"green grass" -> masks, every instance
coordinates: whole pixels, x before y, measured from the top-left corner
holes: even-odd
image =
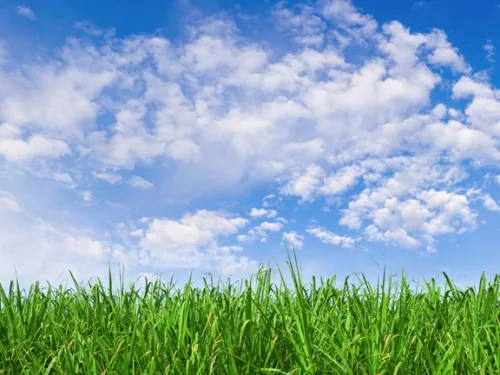
[[[490,282],[482,275],[479,288],[459,290],[445,274],[446,285],[441,290],[432,279],[422,291],[412,291],[404,276],[397,283],[385,274],[376,285],[371,285],[361,276],[356,284],[346,280],[342,288],[335,288],[333,278],[306,285],[301,278],[296,258],[288,263],[294,287],[288,287],[281,272],[282,285],[272,284],[270,270],[261,269],[252,280],[244,282],[237,288],[229,283],[215,285],[205,280],[203,288],[192,288],[189,281],[182,291],[175,289],[173,283],[147,282],[141,288],[120,286],[117,291],[99,281],[84,288],[76,282],[73,288],[53,287],[41,288],[37,282],[25,294],[14,281],[7,287],[0,288],[0,374],[235,374],[500,374],[500,275]]]

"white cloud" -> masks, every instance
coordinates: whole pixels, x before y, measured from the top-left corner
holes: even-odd
[[[191,214],[187,214],[178,221],[167,219],[156,219],[151,222],[142,243],[144,245],[158,245],[166,249],[182,250],[183,247],[206,245],[215,239],[218,235],[227,235],[236,233],[247,224],[247,220],[243,218],[232,218],[221,213],[203,210]]]
[[[434,235],[454,232],[458,230],[475,227],[477,214],[470,209],[468,200],[466,196],[443,191],[437,191],[432,189],[419,194],[422,201],[426,203],[428,208],[438,210],[435,216],[429,222],[424,224],[424,228],[426,233],[432,236]]]
[[[236,184],[245,174],[266,179],[306,168],[327,152],[336,154],[354,134],[377,127],[373,119],[385,120],[393,116],[427,104],[430,92],[438,78],[420,61],[416,50],[431,36],[417,34],[413,35],[396,22],[384,26],[386,36],[377,33],[378,26],[372,18],[357,11],[349,1],[334,1],[327,4],[299,7],[293,11],[281,4],[277,9],[294,25],[314,29],[314,23],[337,22],[345,35],[354,43],[357,35],[373,39],[395,64],[379,59],[368,59],[365,64],[349,65],[340,51],[331,48],[321,49],[308,48],[287,54],[272,61],[270,51],[261,45],[244,41],[238,34],[234,24],[224,21],[208,22],[198,29],[194,37],[179,48],[174,48],[168,40],[158,37],[138,37],[125,40],[115,39],[113,46],[102,50],[76,43],[67,48],[63,56],[68,68],[56,72],[50,64],[36,68],[39,78],[31,82],[25,76],[3,105],[3,117],[17,125],[34,123],[48,132],[63,131],[64,137],[87,135],[87,152],[111,167],[130,168],[139,163],[167,157],[173,162],[190,163],[191,174],[201,179],[211,173],[209,164],[223,163],[224,178],[212,180],[220,184]],[[104,108],[116,117],[112,126],[100,131],[91,128],[98,110]],[[122,101],[112,101],[101,93],[109,86],[124,94]],[[145,84],[145,95],[130,97],[129,87],[133,82]],[[353,131],[347,131],[334,143],[325,141],[336,135],[344,118]],[[316,124],[317,132],[307,137],[298,120]],[[259,100],[241,106],[240,94],[248,90]],[[300,180],[297,187],[290,186],[290,192],[309,200],[308,190],[294,192],[294,188],[301,189]],[[156,65],[159,75],[142,67],[145,62]],[[215,141],[231,146],[223,151],[213,147]],[[436,38],[436,46],[446,45],[444,35]],[[43,110],[57,104],[70,110]],[[327,71],[331,71],[326,81],[317,79]],[[295,128],[283,127],[285,123],[294,124]],[[246,165],[246,170],[242,172],[239,165]],[[267,174],[257,173],[265,169]]]
[[[392,228],[383,233],[374,225],[370,225],[365,229],[365,233],[369,241],[377,241],[390,243],[399,246],[406,248],[413,248],[417,247],[421,245],[421,243],[413,237],[409,236],[406,230],[402,228]]]
[[[190,161],[196,159],[200,157],[200,150],[199,146],[195,144],[192,140],[186,139],[182,140],[177,140],[170,144],[167,148],[167,153],[175,160],[186,161]]]
[[[93,195],[91,191],[87,190],[81,193],[81,197],[84,202],[86,203],[90,203],[92,200],[93,199]]]
[[[23,210],[17,201],[14,195],[6,191],[1,191],[0,189],[0,208],[3,208],[16,213],[22,212]]]
[[[139,176],[132,176],[128,181],[129,185],[135,188],[146,190],[150,189],[154,187],[154,184],[147,180]]]
[[[457,121],[452,120],[447,123],[435,122],[428,125],[419,136],[426,142],[432,142],[434,146],[442,150],[448,150],[449,154],[460,159],[476,157],[482,157],[483,159],[500,160],[500,153],[498,149],[496,140],[489,133],[476,129],[472,129]]]
[[[144,233],[144,230],[142,229],[139,229],[135,230],[131,232],[130,231],[130,236],[135,237],[143,237]]]
[[[108,259],[114,265],[112,254],[118,247],[94,236],[92,232],[76,229],[63,223],[64,219],[59,223],[50,223],[26,210],[22,210],[16,202],[16,198],[11,194],[1,194],[0,201],[0,261],[0,282],[3,283],[16,279],[23,285],[28,287],[30,282],[47,280],[51,283],[61,283],[65,281],[71,281],[68,271],[72,272],[78,280],[84,281],[92,276],[106,277],[108,268]],[[8,207],[6,211],[2,210],[2,204],[7,203],[4,198],[8,198]]]
[[[320,182],[324,175],[324,170],[320,167],[316,165],[310,165],[304,172],[304,174],[296,173],[293,174],[291,180],[282,188],[281,193],[285,195],[294,195],[300,197],[304,201],[308,201],[313,199],[313,195],[318,187]]]
[[[282,237],[285,242],[291,245],[295,249],[300,249],[303,247],[304,237],[305,236],[301,235],[294,231],[289,231],[291,232],[285,232]]]
[[[16,162],[28,160],[38,157],[57,158],[66,154],[69,153],[69,147],[64,141],[48,138],[42,135],[33,135],[25,140],[19,138],[19,129],[7,123],[0,125],[0,154],[9,161]]]
[[[362,175],[363,169],[356,166],[346,166],[334,174],[326,178],[322,187],[321,185],[320,191],[325,195],[335,195],[343,192],[347,190],[353,186],[356,182],[358,177]]]
[[[277,198],[278,200],[282,198],[280,197],[278,197],[274,194],[268,194],[268,195],[262,198],[262,204],[263,208],[267,209],[269,207],[274,203],[273,200]]]
[[[279,222],[264,222],[260,224],[259,228],[265,231],[277,232],[281,230],[283,226],[283,224]]]
[[[343,45],[344,44],[353,40],[358,41],[364,38],[368,38],[373,37],[378,26],[375,20],[371,16],[360,13],[353,5],[350,0],[331,0],[324,3],[325,4],[321,12],[324,17],[329,21],[338,25],[339,29],[335,35]]]
[[[405,164],[399,166],[400,170],[391,177],[385,180],[382,185],[375,189],[367,188],[356,199],[348,204],[348,208],[344,212],[340,224],[352,229],[359,229],[365,221],[370,222],[364,232],[369,240],[393,243],[402,246],[414,247],[425,241],[431,247],[436,241],[435,236],[450,233],[458,233],[475,228],[477,215],[469,206],[469,201],[465,195],[458,194],[444,190],[426,189],[425,186],[447,186],[463,179],[462,174],[457,170],[449,170],[444,174],[442,167],[425,165],[424,160],[412,159],[407,159]]]
[[[455,71],[461,73],[470,73],[472,68],[465,62],[463,57],[459,53],[457,48],[452,46],[452,44],[448,41],[445,33],[440,30],[434,30],[429,36],[427,43],[433,50],[429,57],[430,63],[440,66],[450,66]]]
[[[275,210],[262,208],[258,209],[256,208],[252,208],[249,214],[251,217],[255,218],[259,218],[263,217],[272,218],[276,217],[277,213]]]
[[[352,248],[356,242],[356,240],[350,237],[346,236],[341,236],[331,232],[319,227],[312,227],[307,229],[307,232],[318,239],[323,243],[341,247],[344,248]]]
[[[88,35],[93,36],[99,36],[106,35],[110,37],[114,34],[114,30],[105,31],[97,28],[95,25],[90,22],[86,21],[78,21],[74,23],[74,27],[83,31]]]
[[[468,105],[465,111],[468,120],[472,127],[485,133],[496,137],[500,136],[500,96],[496,90],[493,90],[489,84],[478,79],[473,79],[469,77],[463,77],[453,86],[453,95],[457,98],[468,98],[472,97],[472,101]]]
[[[93,176],[97,179],[103,180],[110,184],[114,184],[121,181],[122,180],[122,176],[118,174],[112,173],[101,172],[97,172],[93,171]]]
[[[310,6],[299,4],[292,9],[285,7],[283,2],[281,2],[274,8],[273,15],[279,28],[285,32],[289,32],[294,36],[294,40],[299,44],[317,46],[323,43],[327,26],[325,21],[318,15],[316,10]]]
[[[25,17],[31,20],[35,20],[36,18],[36,16],[34,12],[28,7],[23,5],[24,6],[18,6],[16,9],[16,13],[21,16]]]
[[[484,206],[486,209],[491,211],[500,212],[500,206],[490,195],[486,195],[485,197],[484,195]]]
[[[55,172],[57,173],[53,173],[53,176],[54,180],[60,182],[73,186],[75,185],[75,183],[72,177],[67,173],[61,173]]]
[[[0,104],[0,113],[4,121],[18,127],[33,126],[51,136],[64,137],[69,139],[82,136],[82,132],[94,123],[99,106],[96,102],[97,98],[103,89],[111,84],[117,76],[114,68],[100,57],[95,49],[89,48],[82,50],[68,46],[64,51],[62,67],[58,68],[54,61],[41,66],[32,64],[30,68],[30,75],[21,73],[7,83],[7,87],[0,89],[0,93],[9,88],[8,94]]]
[[[428,6],[429,4],[429,2],[423,1],[417,1],[413,3],[411,9],[414,10],[420,9]]]
[[[241,234],[236,237],[239,242],[249,242],[258,240],[262,243],[267,242],[269,236],[269,232],[279,232],[283,228],[287,221],[281,218],[278,218],[279,222],[269,222],[265,221],[260,224],[249,229],[246,234]]]
[[[215,266],[218,268],[229,258],[236,268],[241,262],[253,264],[247,257],[232,258],[232,255],[226,252],[232,248],[220,247],[217,243],[217,239],[238,233],[243,228],[247,225],[248,220],[240,217],[232,217],[225,213],[201,210],[193,214],[185,214],[180,220],[166,219],[155,219],[150,222],[139,243],[142,249],[139,255],[143,264],[154,264],[159,267],[168,268],[194,268]]]
[[[463,76],[457,81],[453,87],[453,98],[459,98],[457,99],[467,98],[471,96],[475,96],[490,99],[494,97],[494,93],[487,83],[479,81],[467,76]]]
[[[488,40],[484,46],[483,47],[483,48],[486,53],[486,58],[488,62],[495,62],[494,57],[495,54],[494,51],[495,50],[494,45],[493,45],[491,40]]]

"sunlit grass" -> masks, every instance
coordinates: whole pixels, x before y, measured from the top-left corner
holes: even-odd
[[[271,283],[271,271],[262,269],[250,280],[236,287],[229,283],[215,285],[206,279],[203,288],[193,288],[189,281],[182,290],[176,290],[172,282],[148,281],[139,288],[133,284],[127,288],[121,283],[117,291],[99,281],[84,288],[75,281],[74,288],[52,287],[42,288],[37,282],[25,294],[14,281],[0,289],[0,374],[235,374],[500,374],[500,276],[488,282],[483,274],[478,288],[459,290],[445,274],[446,286],[440,289],[432,279],[422,291],[412,291],[404,276],[397,283],[384,274],[376,285],[370,285],[362,275],[356,284],[347,279],[342,288],[335,288],[333,279],[314,280],[306,286],[300,275],[298,263],[296,258],[288,264],[294,287],[287,286],[281,272],[282,285]]]

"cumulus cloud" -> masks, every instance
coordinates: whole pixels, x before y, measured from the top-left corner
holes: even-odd
[[[300,197],[303,201],[307,201],[313,199],[313,195],[319,186],[322,179],[324,175],[324,170],[320,166],[314,165],[309,165],[305,170],[303,174],[295,172],[292,176],[291,180],[282,188],[281,193],[285,195],[294,195]]]
[[[19,129],[7,123],[5,123],[0,126],[0,154],[8,161],[16,162],[29,160],[37,157],[52,158],[57,158],[66,154],[69,153],[69,147],[65,142],[57,139],[51,139],[39,134],[33,135],[26,139],[19,138],[20,133]]]
[[[227,235],[235,233],[247,224],[248,220],[241,218],[231,218],[226,215],[216,212],[202,210],[192,214],[187,214],[178,221],[167,219],[156,219],[151,222],[142,242],[145,245],[158,245],[165,248],[175,250],[187,246],[191,246],[196,247],[202,245],[207,245],[219,235]]]
[[[472,98],[472,100],[467,106],[465,111],[468,121],[472,127],[480,131],[495,137],[500,136],[500,96],[498,90],[494,90],[489,83],[483,81],[476,78],[466,77],[462,77],[453,87],[453,95],[457,98]]]
[[[285,32],[289,32],[294,36],[294,40],[299,44],[316,46],[321,45],[324,41],[327,25],[325,21],[317,14],[317,10],[312,7],[307,5],[299,4],[292,8],[287,8],[284,2],[279,2],[273,11],[273,15],[279,29]]]
[[[138,261],[143,265],[151,265],[162,268],[211,268],[220,269],[223,264],[231,269],[243,266],[247,267],[254,266],[255,262],[244,256],[236,256],[232,253],[241,251],[241,247],[220,246],[217,240],[237,233],[247,225],[248,220],[240,217],[234,217],[222,212],[202,210],[192,214],[185,214],[180,220],[168,219],[155,219],[151,221],[143,232],[137,232],[137,236],[142,235],[139,242],[141,250],[137,255]]]
[[[272,218],[276,216],[277,214],[276,210],[262,208],[258,209],[256,208],[252,208],[249,214],[251,217],[255,218],[259,218],[263,217]]]
[[[430,63],[440,66],[450,66],[455,72],[462,73],[470,73],[472,68],[465,62],[463,57],[459,53],[457,48],[452,46],[452,44],[448,41],[445,33],[439,29],[430,34],[427,43],[432,50],[429,59]]]
[[[377,241],[386,242],[405,248],[413,248],[417,247],[421,245],[421,243],[413,237],[409,236],[406,230],[402,228],[392,228],[382,233],[379,228],[374,225],[369,225],[365,230],[368,240],[373,241]]]
[[[354,43],[362,36],[378,46],[382,54],[361,64],[350,64],[338,49],[330,47],[307,47],[276,58],[261,44],[248,42],[230,21],[209,21],[198,28],[194,38],[177,49],[166,39],[159,37],[132,37],[126,40],[116,39],[106,50],[76,42],[66,48],[62,57],[69,68],[56,71],[50,64],[36,68],[38,78],[21,76],[18,88],[10,92],[2,107],[3,117],[17,127],[33,123],[47,133],[64,134],[64,138],[87,137],[84,150],[112,168],[131,168],[138,163],[148,163],[158,158],[168,158],[173,163],[189,163],[185,170],[179,170],[180,178],[186,178],[185,173],[205,179],[212,172],[208,166],[231,160],[231,164],[223,165],[224,177],[211,183],[234,185],[245,176],[268,181],[278,175],[294,173],[296,177],[284,191],[311,200],[315,182],[324,167],[318,160],[324,154],[339,155],[356,134],[368,136],[391,117],[425,106],[438,79],[423,63],[426,56],[418,51],[424,44],[431,54],[438,48],[454,51],[456,59],[461,58],[442,33],[414,34],[397,22],[385,25],[381,32],[372,17],[361,13],[348,1],[335,1],[290,9],[282,2],[276,9],[275,17],[297,28],[297,35],[314,34],[316,25],[339,26],[337,38]],[[114,118],[112,125],[99,131],[92,128],[99,108],[108,110]],[[122,93],[123,100],[111,102],[102,92],[109,87]],[[323,192],[344,190],[332,176]],[[144,85],[144,95],[136,95],[131,89],[132,83]],[[433,57],[432,61],[455,66],[456,61]],[[253,96],[246,106],[240,104],[243,93]],[[302,124],[313,124],[317,131],[309,135]],[[157,65],[157,74],[143,67],[149,64]],[[230,146],[223,150],[212,146],[215,142]],[[318,79],[327,70],[331,71],[327,80]],[[48,110],[56,105],[72,110]],[[339,126],[345,121],[349,123],[348,127]],[[345,166],[352,173],[355,167]]]
[[[264,222],[260,224],[259,228],[263,230],[263,231],[267,231],[276,232],[280,231],[283,226],[283,223],[277,222]]]
[[[269,232],[275,232],[273,233],[280,232],[286,222],[287,221],[281,218],[277,219],[281,221],[273,222],[269,222],[265,221],[260,224],[249,229],[247,233],[238,235],[237,238],[238,241],[243,242],[255,241],[257,240],[263,243],[267,242],[269,236]]]
[[[352,166],[347,166],[341,169],[337,172],[326,178],[324,182],[324,185],[320,187],[320,191],[325,195],[335,195],[343,192],[351,188],[356,182],[358,177],[362,175],[363,169],[354,165]]]

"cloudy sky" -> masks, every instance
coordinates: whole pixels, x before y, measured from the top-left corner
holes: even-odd
[[[272,1],[180,0],[141,2],[137,1],[35,0],[24,3],[7,0],[0,7],[0,273],[2,282],[16,277],[26,284],[36,279],[56,282],[70,270],[80,279],[105,275],[109,264],[122,264],[130,277],[160,273],[180,280],[191,272],[236,277],[250,275],[260,264],[284,266],[287,246],[296,250],[306,277],[337,275],[341,278],[358,271],[375,278],[383,266],[396,273],[403,269],[412,277],[434,277],[444,270],[460,283],[474,282],[483,270],[490,276],[500,271],[500,168],[500,76],[496,67],[500,7],[495,1],[397,1],[377,2],[365,0]]]

